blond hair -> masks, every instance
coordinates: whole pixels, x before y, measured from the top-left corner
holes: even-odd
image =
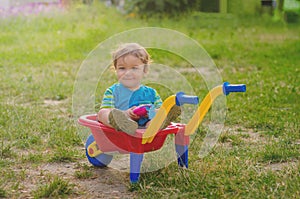
[[[136,57],[142,61],[145,65],[147,68],[151,61],[150,56],[145,48],[140,45],[137,43],[124,43],[126,44],[122,44],[116,51],[112,53],[113,63],[113,64],[116,69],[118,59],[122,57],[124,57],[128,55],[132,55]]]

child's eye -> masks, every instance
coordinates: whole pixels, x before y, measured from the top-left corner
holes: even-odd
[[[125,67],[118,67],[118,70],[125,70]]]

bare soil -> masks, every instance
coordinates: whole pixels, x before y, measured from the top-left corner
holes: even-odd
[[[99,168],[93,167],[92,171],[93,175],[92,177],[85,179],[79,179],[74,176],[75,172],[79,170],[78,164],[89,164],[87,160],[83,160],[79,163],[49,163],[33,167],[30,165],[22,166],[15,170],[19,173],[25,172],[24,179],[19,187],[22,190],[18,190],[19,194],[19,198],[33,198],[33,194],[32,192],[38,188],[38,186],[49,179],[49,175],[53,180],[53,176],[58,176],[63,179],[74,185],[75,194],[67,197],[70,198],[76,198],[80,199],[93,198],[135,198],[135,193],[129,191],[129,178],[128,173],[119,171],[109,168]]]

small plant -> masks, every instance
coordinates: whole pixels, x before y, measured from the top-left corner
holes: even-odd
[[[79,169],[81,170],[75,171],[75,174],[74,174],[76,178],[81,179],[88,179],[93,177],[93,173],[91,171],[89,166],[85,164],[86,165],[81,166],[83,167]]]
[[[3,158],[7,158],[11,156],[12,154],[11,146],[10,145],[6,146],[4,146],[3,140],[1,143],[0,153],[0,157]]]
[[[6,196],[6,191],[2,188],[0,186],[0,198],[5,198]]]
[[[236,146],[242,144],[242,141],[240,137],[242,136],[238,135],[233,135],[226,132],[225,134],[221,135],[220,140],[221,143],[225,143],[228,142],[232,144],[234,146]]]
[[[261,158],[263,162],[269,162],[273,163],[278,162],[284,162],[294,158],[298,158],[300,156],[299,149],[300,147],[296,144],[293,142],[289,140],[281,140],[281,141],[269,144],[265,146],[265,150],[264,151],[259,154],[261,154]]]
[[[48,184],[44,185],[40,187],[35,191],[34,192],[34,198],[56,198],[72,194],[74,193],[73,186],[74,188],[74,184],[70,184],[69,182],[62,179],[58,177],[55,177],[53,181]]]
[[[75,150],[68,148],[58,148],[55,152],[51,158],[50,156],[49,162],[69,162],[76,161],[76,156],[77,152]]]

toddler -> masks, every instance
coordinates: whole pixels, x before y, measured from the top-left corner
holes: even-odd
[[[97,116],[99,121],[106,125],[114,128],[119,131],[122,131],[129,134],[134,134],[139,126],[142,127],[147,127],[150,120],[148,115],[142,116],[137,115],[132,111],[137,107],[143,105],[151,105],[151,109],[158,110],[162,104],[161,98],[155,89],[144,85],[141,83],[143,78],[149,71],[150,57],[145,48],[136,43],[127,43],[120,46],[112,55],[114,68],[115,69],[118,82],[106,89],[103,97],[101,106]],[[167,117],[164,127],[180,114],[180,107],[175,106],[171,109],[176,109],[177,114],[172,117]]]

